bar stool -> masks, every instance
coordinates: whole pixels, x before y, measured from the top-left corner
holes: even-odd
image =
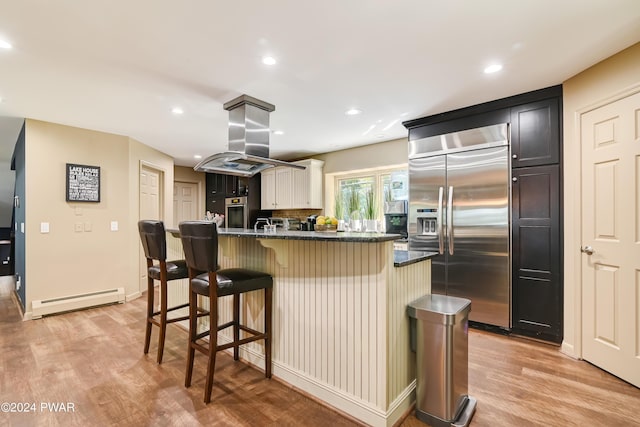
[[[195,352],[197,350],[208,356],[207,372],[204,397],[204,402],[209,403],[211,399],[216,352],[234,347],[234,360],[239,360],[239,346],[254,341],[264,339],[265,351],[265,377],[271,379],[271,323],[273,278],[268,274],[241,268],[234,268],[218,270],[218,236],[215,222],[187,221],[179,224],[180,233],[189,273],[190,284],[189,303],[189,339],[185,386],[190,387],[191,383]],[[264,288],[264,333],[240,324],[240,294]],[[197,333],[197,300],[198,294],[209,298],[209,330]],[[218,326],[218,297],[233,296],[233,320]],[[218,345],[216,332],[233,326],[233,341],[223,345]],[[196,342],[209,335],[209,346]],[[247,332],[250,336],[240,339],[240,330]],[[198,274],[200,270],[206,273]]]
[[[169,281],[188,278],[188,270],[185,260],[166,261],[166,236],[163,222],[155,220],[140,220],[138,224],[139,232],[147,263],[148,289],[147,316],[144,353],[148,353],[151,335],[152,325],[159,326],[157,364],[162,362],[166,330],[167,323],[171,323],[186,320],[190,317],[186,316],[168,319],[167,314],[172,311],[189,306],[185,303],[174,307],[167,308],[167,285]],[[160,311],[154,311],[154,280],[160,281]]]

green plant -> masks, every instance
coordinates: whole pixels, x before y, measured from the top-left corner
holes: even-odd
[[[391,187],[391,184],[389,184],[385,189],[384,196],[385,202],[389,202],[393,201],[393,195]]]
[[[359,196],[357,191],[352,189],[349,193],[347,197],[347,202],[348,212],[351,219],[359,219],[360,213],[360,203]]]
[[[363,210],[364,218],[370,220],[376,219],[377,215],[377,201],[373,189],[368,189],[365,194]]]
[[[342,194],[339,192],[335,194],[334,210],[335,216],[335,217],[340,220],[344,219],[344,200]]]

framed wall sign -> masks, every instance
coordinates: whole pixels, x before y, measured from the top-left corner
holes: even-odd
[[[66,202],[100,202],[100,167],[94,166],[72,164],[66,163]]]

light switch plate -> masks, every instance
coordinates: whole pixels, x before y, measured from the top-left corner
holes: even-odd
[[[118,231],[118,221],[111,221],[110,230],[113,231]]]
[[[49,223],[47,222],[41,222],[40,227],[41,233],[49,233]]]
[[[24,234],[25,227],[24,226],[24,222],[21,222],[21,227],[20,227],[21,229],[21,233]]]

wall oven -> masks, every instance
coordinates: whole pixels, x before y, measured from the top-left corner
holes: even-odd
[[[248,218],[247,197],[233,197],[225,199],[225,227],[230,228],[248,228]]]

